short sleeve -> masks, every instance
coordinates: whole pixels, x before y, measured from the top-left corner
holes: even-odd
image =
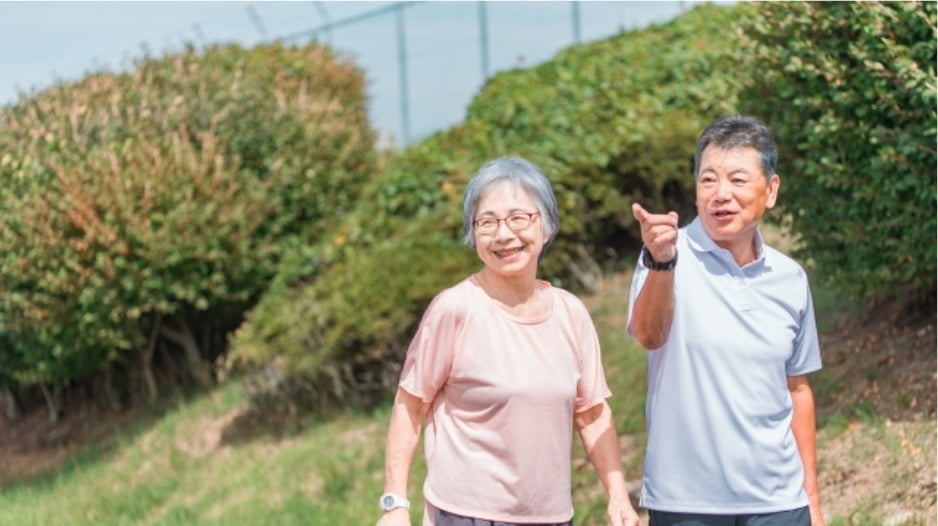
[[[812,297],[807,278],[802,272],[802,276],[806,295],[805,304],[800,317],[798,331],[793,343],[793,352],[786,364],[786,376],[799,376],[820,370],[822,366],[821,362],[819,341],[818,339],[816,321]]]
[[[578,318],[574,322],[578,329],[578,356],[580,377],[577,387],[577,394],[574,412],[581,412],[601,403],[611,395],[606,380],[601,357],[601,350],[597,332],[587,309],[579,300],[574,298],[577,308],[571,308],[570,312]]]
[[[455,350],[464,317],[465,303],[459,301],[453,289],[448,289],[435,297],[425,312],[413,338],[409,344],[401,374],[399,385],[402,389],[426,402],[431,402],[450,376]]]

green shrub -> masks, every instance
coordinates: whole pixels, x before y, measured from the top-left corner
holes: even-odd
[[[818,275],[839,289],[862,299],[882,296],[931,297],[930,308],[934,310],[936,206],[936,4],[932,2],[888,2],[802,3],[758,3],[759,16],[751,17],[741,29],[758,64],[754,86],[743,96],[746,108],[770,122],[780,146],[781,214],[801,240],[796,255],[812,264]]]
[[[561,208],[562,228],[555,256],[544,268],[546,276],[573,289],[589,289],[596,271],[607,264],[618,264],[641,243],[631,210],[631,202],[639,201],[652,210],[677,210],[685,222],[694,215],[692,161],[697,135],[710,118],[734,111],[741,80],[732,71],[739,61],[729,53],[736,41],[734,35],[724,30],[738,18],[741,9],[706,5],[697,7],[672,22],[563,51],[552,60],[534,68],[494,77],[468,108],[468,121],[480,120],[489,131],[495,151],[518,151],[540,165],[554,182]]]
[[[318,276],[314,285],[294,288],[281,295],[267,295],[251,313],[248,321],[235,335],[232,355],[237,361],[261,366],[255,374],[245,376],[248,394],[256,404],[267,409],[276,409],[285,403],[292,408],[300,406],[327,414],[338,405],[370,406],[380,402],[396,385],[402,354],[416,326],[416,322],[434,294],[454,284],[476,269],[478,262],[474,252],[462,243],[439,233],[442,217],[426,216],[404,226],[401,231],[411,235],[379,242],[365,252],[337,263]]]
[[[505,72],[492,78],[469,106],[466,121],[391,157],[381,174],[364,189],[359,207],[350,212],[331,238],[290,257],[276,278],[277,293],[265,297],[231,343],[234,363],[264,365],[263,372],[249,379],[249,389],[257,399],[276,403],[281,393],[300,393],[318,409],[330,409],[335,400],[370,402],[381,399],[395,385],[404,350],[421,313],[435,293],[465,277],[481,265],[472,250],[462,245],[461,198],[466,182],[484,162],[499,155],[518,154],[539,165],[552,182],[560,206],[561,232],[541,264],[541,275],[555,284],[578,291],[590,290],[606,265],[629,263],[641,241],[629,207],[637,199],[654,209],[677,209],[687,221],[693,212],[692,161],[697,134],[712,117],[732,111],[740,82],[734,68],[740,62],[728,52],[735,38],[725,30],[739,10],[708,5],[696,8],[671,23],[572,48],[534,69]]]
[[[14,362],[11,376],[22,384],[63,384],[80,380],[115,363],[137,364],[147,375],[157,344],[179,350],[191,375],[207,381],[209,363],[225,348],[215,336],[239,323],[243,309],[264,291],[284,251],[314,243],[355,204],[361,185],[374,172],[373,134],[367,123],[362,72],[318,45],[296,48],[271,45],[247,50],[231,45],[138,61],[130,74],[93,74],[76,83],[58,86],[3,108],[0,114],[0,277],[3,281],[0,314],[11,348],[1,348],[2,363]]]

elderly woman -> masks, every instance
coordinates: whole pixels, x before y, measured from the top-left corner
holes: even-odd
[[[470,181],[463,197],[465,242],[476,250],[484,268],[436,296],[428,307],[408,349],[391,416],[387,438],[385,494],[379,499],[383,512],[379,526],[411,525],[407,495],[409,470],[423,423],[426,419],[425,450],[428,471],[424,487],[424,525],[451,526],[571,525],[573,514],[570,475],[573,424],[608,494],[608,515],[611,526],[636,526],[639,520],[628,498],[612,413],[605,399],[611,395],[605,380],[597,335],[587,309],[574,295],[537,278],[538,261],[559,230],[557,204],[549,182],[538,168],[522,158],[506,157],[487,162]]]

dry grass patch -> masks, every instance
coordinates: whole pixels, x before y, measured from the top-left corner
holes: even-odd
[[[936,430],[934,422],[884,422],[852,422],[838,434],[821,433],[819,481],[828,524],[861,525],[923,525],[934,526],[936,522]]]

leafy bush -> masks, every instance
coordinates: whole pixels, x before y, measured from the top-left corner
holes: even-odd
[[[730,52],[736,40],[723,29],[733,24],[741,9],[702,5],[669,23],[563,51],[552,60],[530,70],[494,77],[468,108],[468,121],[479,120],[489,131],[495,150],[516,150],[538,163],[555,183],[563,225],[555,256],[544,268],[546,275],[566,286],[588,289],[602,263],[615,264],[641,244],[630,205],[637,200],[652,210],[676,209],[686,221],[694,214],[692,153],[700,130],[713,117],[734,111],[741,80],[731,71],[738,64]]]
[[[283,406],[311,408],[325,415],[339,405],[369,406],[380,402],[396,385],[402,351],[406,347],[422,311],[435,293],[454,284],[473,270],[478,261],[473,251],[450,237],[432,233],[439,218],[428,217],[417,220],[407,231],[418,235],[379,242],[364,254],[343,260],[319,275],[315,286],[299,287],[282,296],[267,296],[251,313],[249,321],[235,336],[233,354],[238,360],[260,365],[254,374],[246,375],[247,393],[266,412]]]
[[[637,199],[653,209],[678,209],[687,220],[693,211],[692,162],[697,134],[711,118],[732,111],[740,82],[734,68],[739,62],[727,52],[734,39],[726,31],[739,9],[704,5],[667,24],[568,49],[550,61],[534,68],[503,73],[493,77],[469,106],[466,121],[391,157],[382,173],[364,189],[360,203],[326,241],[290,257],[275,280],[278,291],[265,297],[233,340],[232,356],[236,362],[266,366],[248,385],[258,400],[276,403],[282,393],[299,394],[318,409],[327,411],[335,400],[370,402],[381,399],[396,382],[403,352],[423,309],[437,291],[458,281],[480,266],[474,252],[461,244],[461,198],[466,182],[487,159],[514,153],[537,163],[552,181],[560,206],[561,232],[541,265],[541,275],[559,286],[589,291],[605,265],[616,265],[639,246],[640,238],[629,207]]]
[[[362,72],[318,45],[296,48],[271,45],[247,50],[231,45],[137,61],[132,72],[118,75],[98,74],[21,99],[0,112],[0,280],[0,318],[9,345],[0,349],[5,368],[19,384],[62,384],[82,379],[115,363],[137,363],[153,388],[150,368],[157,345],[184,355],[188,373],[207,382],[209,364],[225,347],[215,336],[236,326],[245,307],[264,291],[285,250],[314,243],[355,203],[362,184],[374,172],[373,134],[367,123]]]
[[[936,4],[932,2],[895,2],[795,3],[758,3],[759,15],[748,19],[742,30],[759,66],[754,85],[743,97],[745,106],[771,123],[780,146],[781,204],[784,217],[801,239],[798,256],[812,263],[819,275],[842,290],[866,299],[886,295],[931,298],[930,308],[934,310],[936,206]]]

